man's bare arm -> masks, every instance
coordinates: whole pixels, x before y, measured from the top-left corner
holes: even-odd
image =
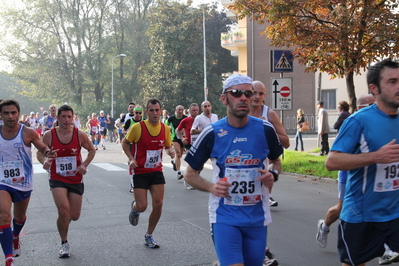
[[[274,110],[270,109],[269,114],[269,118],[271,125],[272,123],[274,127],[278,136],[283,147],[287,149],[290,145],[289,138],[277,114]]]
[[[330,151],[326,160],[326,168],[330,171],[336,170],[340,170],[345,171],[359,168],[378,163],[385,164],[399,162],[399,147],[395,139],[383,146],[378,150],[374,152],[355,154],[344,153],[336,151]]]

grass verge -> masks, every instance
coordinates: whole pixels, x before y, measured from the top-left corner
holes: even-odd
[[[306,152],[302,152],[285,150],[284,153],[284,158],[282,158],[282,171],[287,172],[305,175],[310,175],[320,177],[327,177],[337,179],[338,171],[328,171],[325,166],[326,156],[319,156],[310,154]]]

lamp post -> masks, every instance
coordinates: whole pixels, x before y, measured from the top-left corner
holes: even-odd
[[[207,100],[207,75],[206,58],[206,39],[205,22],[205,7],[208,6],[204,3],[201,3],[200,6],[202,8],[203,14],[203,48],[204,60],[203,58],[204,64],[204,98],[206,102]]]
[[[113,63],[115,58],[120,57],[124,57],[127,55],[125,54],[120,54],[118,55],[113,57],[112,60],[111,69],[112,67],[112,73],[111,90],[111,117],[114,117],[114,88],[113,86],[114,82],[114,78],[113,69],[114,71]]]

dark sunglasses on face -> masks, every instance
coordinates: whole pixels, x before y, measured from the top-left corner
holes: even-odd
[[[135,112],[135,114],[142,114],[142,112]]]
[[[229,92],[233,97],[238,98],[242,96],[243,93],[247,98],[253,97],[254,93],[254,91],[252,90],[242,90],[232,89],[234,90],[225,91],[225,94]]]

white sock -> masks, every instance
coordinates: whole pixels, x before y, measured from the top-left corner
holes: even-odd
[[[323,221],[322,229],[327,232],[329,231],[329,226],[327,226]]]

